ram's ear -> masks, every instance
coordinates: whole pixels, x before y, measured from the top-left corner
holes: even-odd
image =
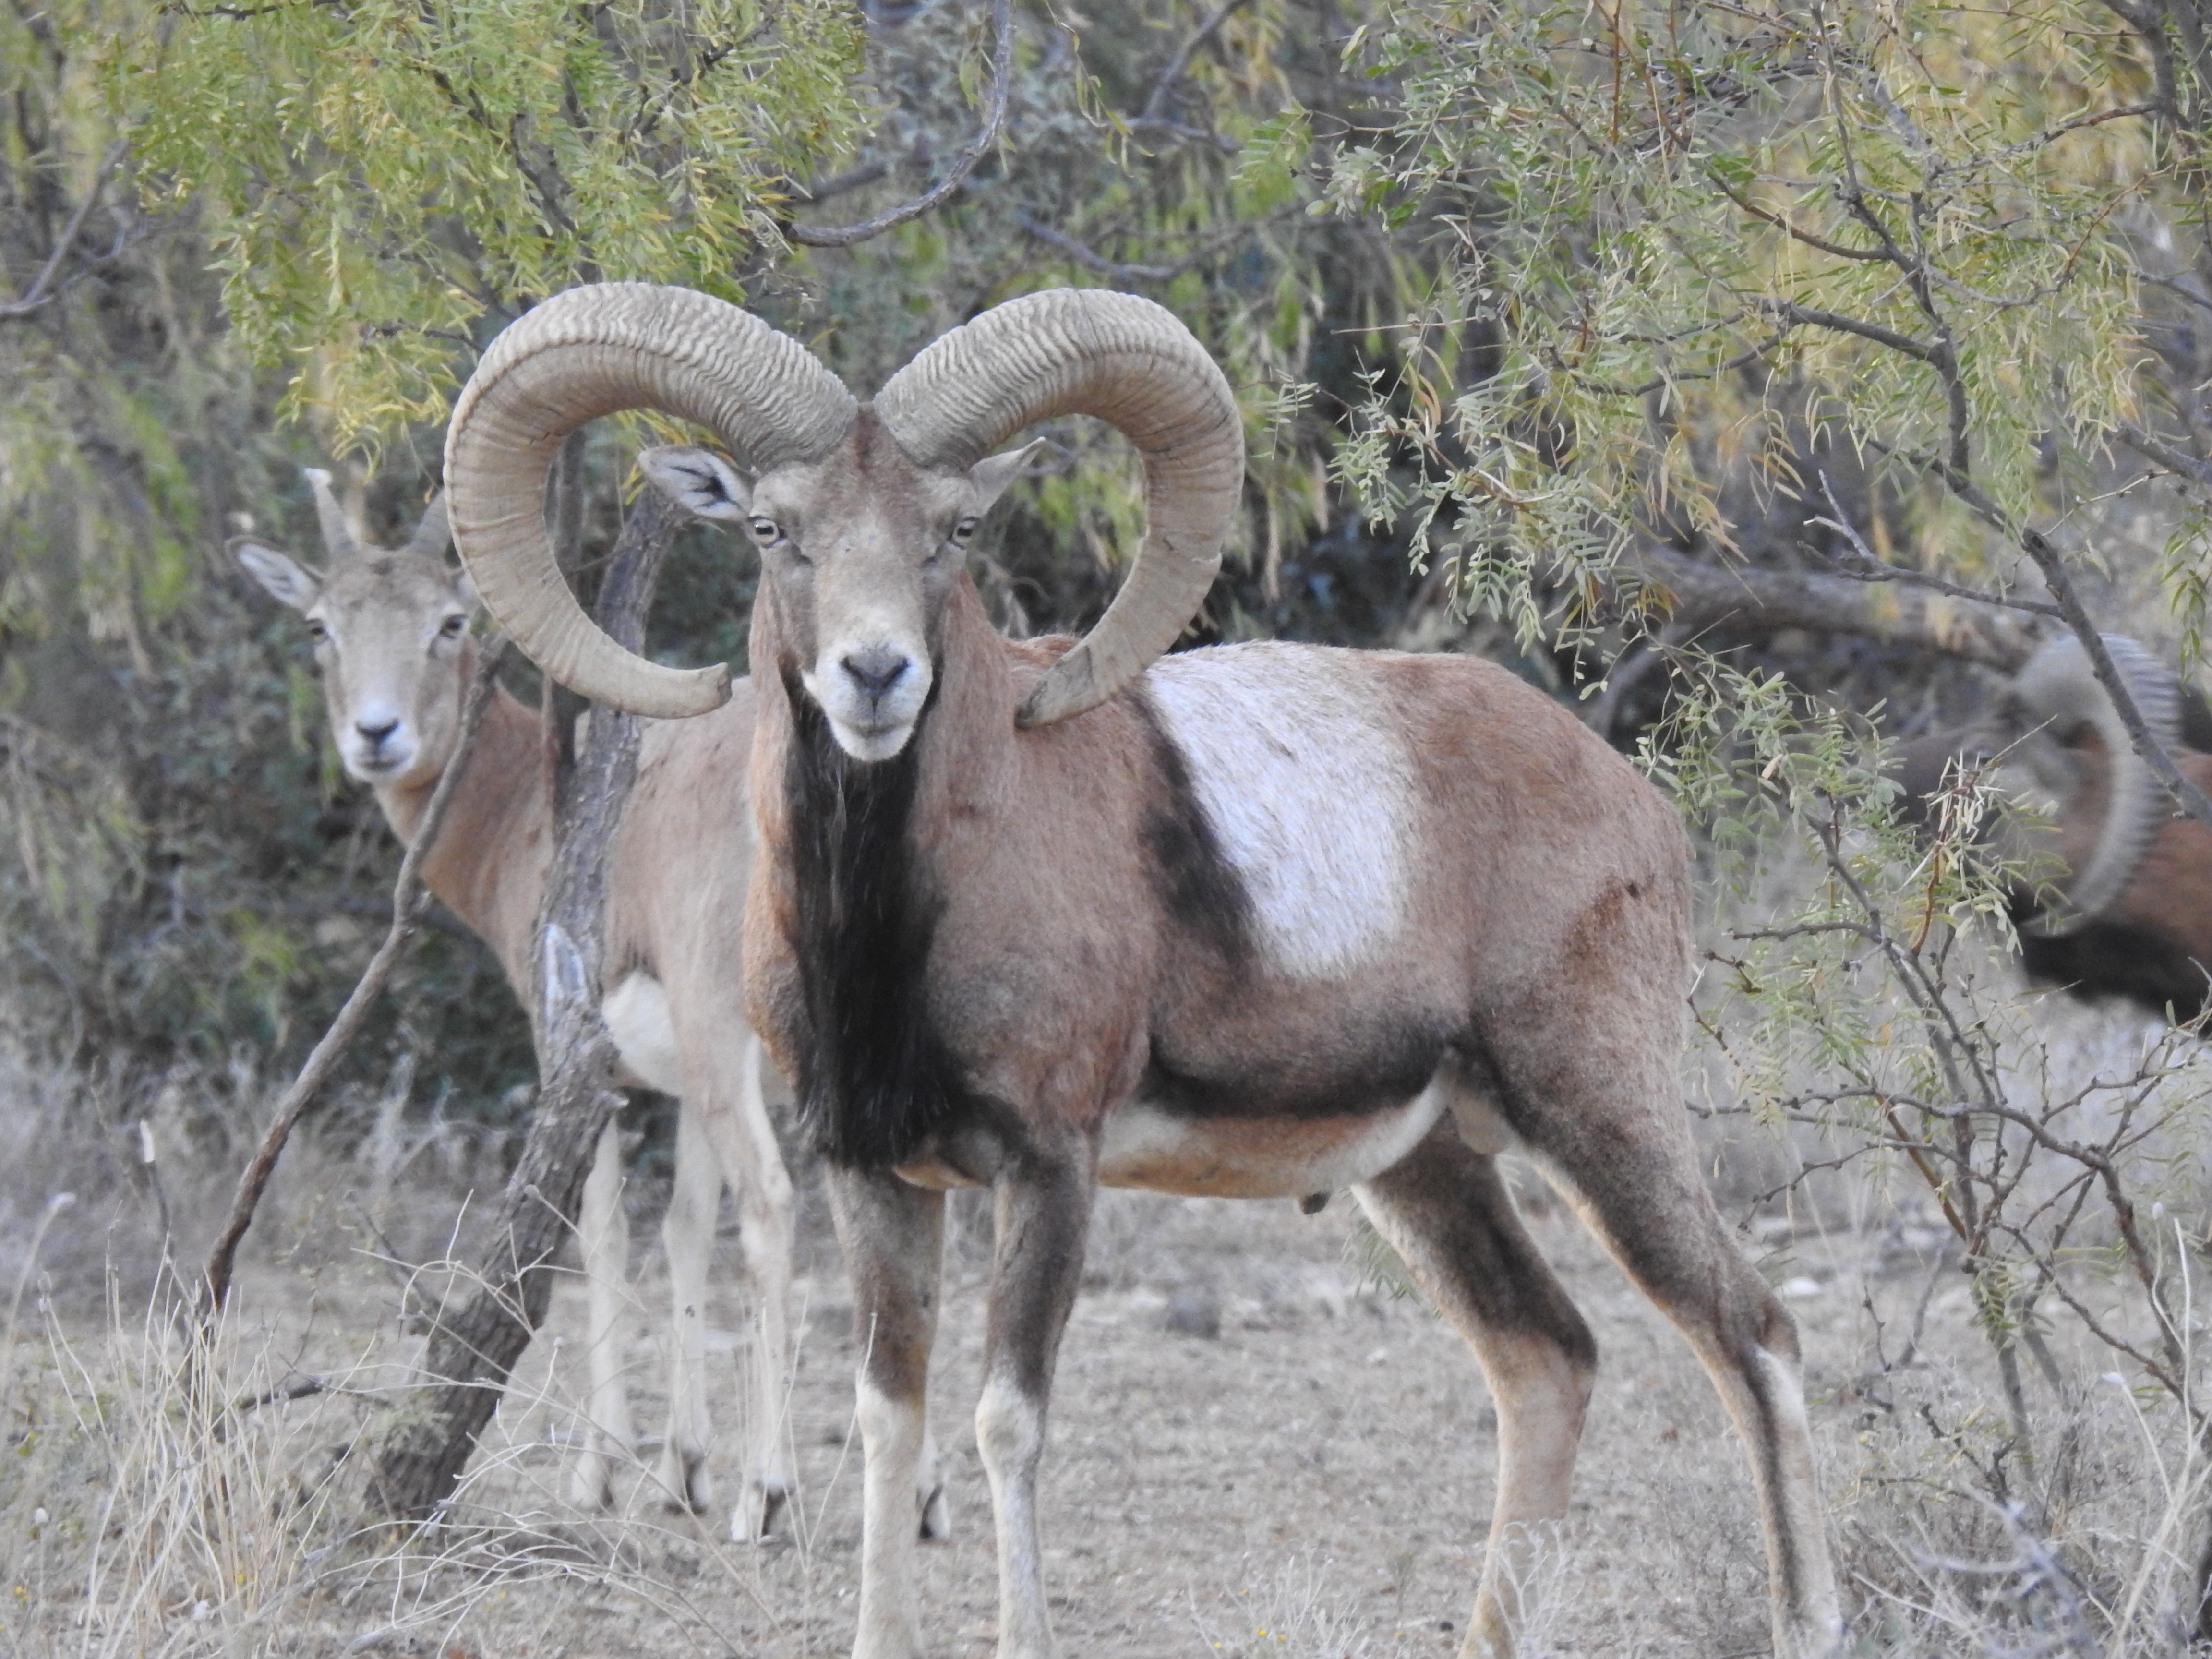
[[[726,459],[707,449],[693,446],[662,446],[647,449],[639,454],[637,465],[651,483],[672,501],[700,519],[725,522],[743,521],[750,511],[750,484]]]
[[[226,545],[235,558],[274,599],[295,610],[305,611],[315,603],[322,586],[320,578],[299,563],[291,556],[252,536],[233,538]]]
[[[969,477],[981,495],[976,511],[986,511],[1013,481],[1025,472],[1036,456],[1048,447],[1048,441],[1041,437],[1019,448],[987,458],[971,467]]]

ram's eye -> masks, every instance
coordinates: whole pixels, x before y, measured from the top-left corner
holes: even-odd
[[[455,614],[447,617],[441,625],[440,635],[446,639],[456,639],[462,635],[467,629],[468,618],[465,614]]]
[[[325,623],[319,619],[309,618],[306,624],[307,633],[311,641],[319,645],[329,640],[329,631]]]
[[[772,545],[782,538],[783,532],[774,520],[764,516],[754,516],[749,521],[749,530],[757,546],[765,548]]]
[[[955,545],[964,547],[970,543],[978,527],[978,520],[973,517],[961,519],[956,523],[951,531],[950,538]]]

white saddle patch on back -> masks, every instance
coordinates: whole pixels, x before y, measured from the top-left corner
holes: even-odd
[[[1333,654],[1316,647],[1258,641],[1162,658],[1148,670],[1147,683],[1166,732],[1181,750],[1221,852],[1244,880],[1267,964],[1280,973],[1309,980],[1337,977],[1381,954],[1398,937],[1405,919],[1407,825],[1414,788],[1413,766],[1395,725],[1367,684],[1340,672]]]
[[[616,1045],[628,1081],[676,1097],[682,1097],[682,1074],[667,997],[662,985],[650,975],[639,971],[631,973],[601,1000],[600,1016]]]

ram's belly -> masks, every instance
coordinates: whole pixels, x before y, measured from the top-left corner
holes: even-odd
[[[1101,1184],[1206,1196],[1267,1198],[1329,1192],[1371,1178],[1397,1164],[1419,1143],[1444,1109],[1444,1091],[1433,1085],[1400,1105],[1346,1115],[1200,1117],[1175,1114],[1139,1099],[1117,1109],[1104,1126],[1099,1167]]]

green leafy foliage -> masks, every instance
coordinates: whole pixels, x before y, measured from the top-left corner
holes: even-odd
[[[2094,4],[1844,6],[1810,13],[1762,9],[1481,4],[1409,9],[1364,32],[1352,61],[1397,92],[1401,118],[1338,155],[1325,199],[1346,217],[1401,216],[1433,256],[1429,284],[1404,325],[1418,342],[1398,382],[1377,382],[1341,465],[1372,511],[1412,520],[1417,550],[1451,559],[1462,598],[1510,617],[1522,640],[1587,625],[1614,564],[1647,537],[1731,548],[1738,532],[1723,494],[1744,468],[1768,469],[1770,488],[1820,500],[1820,483],[1773,440],[1777,423],[1808,422],[1824,452],[1869,467],[1872,489],[1905,507],[1906,559],[1979,579],[1990,562],[1986,534],[1966,533],[1966,491],[2010,520],[2029,522],[2095,472],[2113,433],[2155,400],[2137,275],[2146,240],[2192,198],[2177,147],[2161,141],[2143,46]]]
[[[293,402],[327,408],[341,444],[441,420],[475,340],[535,298],[594,278],[676,283],[742,300],[741,268],[764,243],[773,247],[783,180],[842,143],[857,121],[858,27],[849,8],[824,0],[714,0],[677,9],[641,1],[586,8],[556,0],[329,6],[281,0],[263,7],[193,3],[146,15],[114,51],[111,95],[130,118],[155,194],[199,204],[221,270],[228,318],[259,363],[294,368]]]

